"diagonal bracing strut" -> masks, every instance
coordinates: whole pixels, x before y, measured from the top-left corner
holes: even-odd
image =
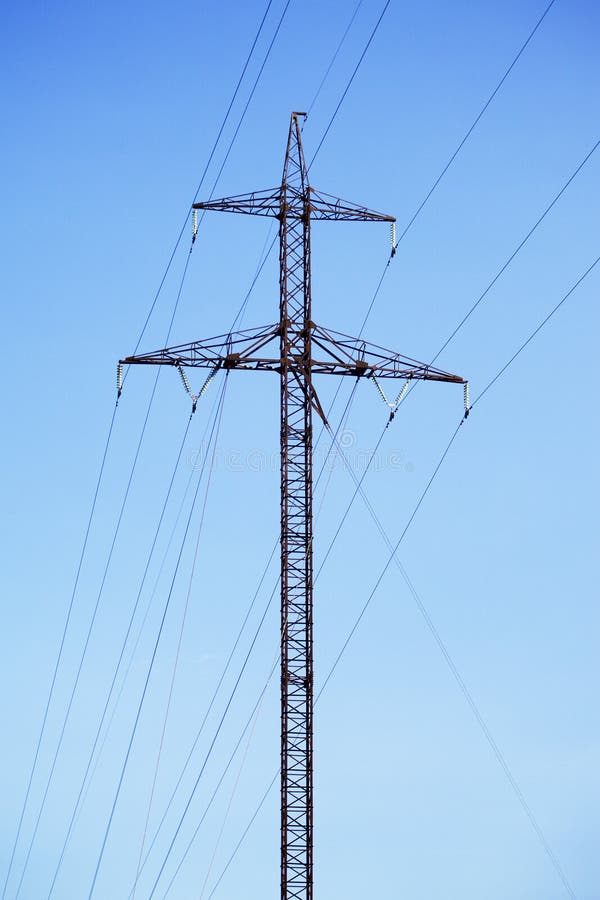
[[[314,374],[348,375],[368,379],[392,378],[465,384],[464,379],[372,344],[318,326],[313,322],[311,307],[311,265],[310,220],[394,222],[394,218],[320,192],[310,186],[301,141],[300,119],[306,114],[295,112],[291,116],[282,181],[278,188],[194,204],[194,209],[215,210],[274,217],[279,220],[280,302],[279,323],[129,357],[122,364],[274,371],[280,375],[281,417],[280,427],[281,449],[281,900],[313,900],[313,535],[312,510],[312,409],[325,419],[312,382]]]

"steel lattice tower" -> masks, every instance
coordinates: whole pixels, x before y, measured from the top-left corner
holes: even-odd
[[[281,186],[275,189],[194,204],[194,209],[223,211],[275,217],[279,220],[280,300],[279,320],[276,324],[126,358],[119,365],[141,364],[191,367],[273,371],[280,374],[281,414],[280,436],[281,442],[281,900],[312,900],[313,892],[313,534],[312,511],[312,418],[313,410],[327,424],[313,384],[313,374],[349,375],[358,378],[386,378],[464,383],[463,379],[363,341],[321,328],[313,322],[311,307],[311,220],[350,220],[394,223],[394,218],[319,192],[310,186],[301,140],[300,119],[306,114],[295,112],[291,117]],[[262,355],[269,345],[274,349],[278,340],[278,355]]]

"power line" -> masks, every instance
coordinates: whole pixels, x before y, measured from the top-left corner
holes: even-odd
[[[512,364],[535,337],[593,270],[600,261],[599,255],[587,269],[578,279],[549,313],[520,346],[517,350],[488,383],[478,395],[471,406],[471,410]]]
[[[150,795],[147,810],[136,872],[136,884],[139,876],[152,806],[155,793],[169,714],[171,706],[175,682],[180,656],[192,587],[197,563],[200,541],[202,535],[207,504],[214,468],[217,445],[217,439],[213,443],[212,453],[209,465],[208,473],[192,562],[180,628],[178,642],[174,659],[167,702],[164,715],[163,723]],[[134,899],[135,897],[135,884],[134,886]]]
[[[194,195],[192,203],[197,199],[227,122],[232,108],[236,99],[249,64],[273,1],[268,0],[266,7],[236,85],[203,171]],[[134,354],[139,347],[174,259],[176,253],[186,228],[192,204],[190,204],[165,270],[134,349]]]
[[[488,98],[454,151],[420,204],[399,236],[396,246],[400,243],[408,232],[447,172],[501,88],[534,36],[556,0],[550,0],[540,17]]]
[[[70,622],[81,571],[86,551],[91,527],[115,421],[118,404],[118,399],[114,406],[93,495],[82,546],[76,570],[74,582],[63,628],[57,656],[52,675],[50,687],[44,709],[43,717],[36,744],[33,761],[29,775],[24,799],[19,817],[16,835],[13,844],[3,888],[2,896],[4,900],[14,861],[15,855],[21,832],[24,817],[30,794],[34,775],[37,767],[41,745],[45,731],[50,707],[54,693],[58,672],[62,658],[67,633]]]
[[[154,381],[148,406],[131,467],[123,498],[112,537],[108,555],[95,603],[77,668],[75,678],[61,726],[58,740],[45,786],[40,807],[37,814],[33,830],[15,895],[15,900],[18,898],[24,879],[43,813],[67,727],[89,644],[99,608],[112,558],[137,465],[148,421],[153,399],[157,388],[159,369]]]
[[[84,774],[70,820],[59,858],[50,887],[48,895],[49,900],[54,890],[56,882],[73,829],[77,812],[81,804],[82,797],[105,719],[132,628],[156,544],[170,497],[191,423],[192,415],[190,414],[184,431],[170,479],[142,577],[118,659],[114,668],[112,679]]]
[[[115,811],[123,782],[140,717],[157,653],[181,560],[201,481],[202,471],[201,471],[183,537],[169,592],[165,603],[161,620],[147,672],[141,697],[138,706],[125,757],[123,763],[109,817],[106,827],[87,900],[91,900],[93,895]],[[220,402],[210,439],[214,434],[218,435],[219,431],[228,378],[224,378]]]
[[[339,54],[349,32],[355,20],[359,10],[364,0],[358,0],[352,13],[347,26],[336,48],[327,68],[311,101],[307,108],[307,116],[310,114],[336,61]]]
[[[520,251],[525,245],[574,180],[590,159],[600,145],[600,138],[595,143],[542,213],[501,267],[485,289],[479,296],[444,343],[430,363],[434,363],[467,321]]]
[[[382,20],[390,4],[391,0],[387,0],[361,54],[357,63],[350,77],[339,101],[332,115],[308,166],[309,171],[314,162],[335,120],[358,71],[371,44],[378,30]]]
[[[88,779],[80,805],[80,809],[84,802],[90,785],[94,778],[98,763],[102,755],[118,707],[149,615],[152,604],[156,596],[162,575],[181,517],[197,465],[200,461],[205,440],[219,402],[218,394],[211,409],[203,436],[200,442],[200,447],[190,468],[190,472],[173,526],[159,568],[150,597],[143,615],[116,699],[91,773]]]

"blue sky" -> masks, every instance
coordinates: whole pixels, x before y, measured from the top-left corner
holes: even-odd
[[[116,359],[132,352],[208,157],[265,6],[261,4],[33,3],[5,9],[2,87],[4,392],[2,681],[5,687],[0,860],[4,881],[114,402]],[[598,487],[597,356],[599,270],[595,269],[475,409],[455,441],[398,554],[578,900],[599,898],[597,840],[600,808],[596,572]],[[318,897],[558,898],[569,897],[398,570],[390,567],[318,705],[315,728],[315,890]],[[430,360],[600,136],[598,126],[600,8],[593,2],[558,0],[397,251],[369,319],[365,337],[418,359]],[[315,187],[397,216],[402,231],[544,9],[543,2],[392,2],[310,172]],[[273,378],[233,374],[229,381],[149,830],[156,827],[273,546],[278,527],[278,390]],[[61,752],[19,897],[46,898],[189,413],[189,402],[174,371],[161,375]],[[475,397],[598,255],[600,150],[596,151],[439,360],[439,365],[468,378]],[[280,179],[290,111],[309,107],[356,4],[292,1],[216,188],[216,197],[274,186]],[[142,637],[56,883],[55,898],[87,897],[182,533],[187,482],[222,385],[217,379],[194,415],[142,597],[142,611],[158,584]],[[54,698],[6,897],[14,898],[150,396],[153,371],[132,370],[117,415]],[[199,509],[192,519],[156,664],[93,896],[127,898],[135,873],[199,521]],[[462,393],[453,386],[426,384],[412,394],[392,422],[364,487],[392,541],[397,540],[462,413]],[[270,681],[244,757],[244,742],[168,894],[172,899],[208,897],[279,762],[277,677]],[[227,331],[255,273],[272,224],[264,219],[214,215],[202,221],[170,338],[175,344]],[[357,334],[389,254],[388,226],[317,223],[313,231],[313,313],[318,323]],[[390,555],[358,497],[315,588],[317,688],[323,680]],[[277,650],[278,612],[275,597],[156,894],[162,897],[267,677]],[[213,896],[278,894],[278,796],[274,790]],[[145,868],[136,897],[147,897],[278,573],[272,563],[171,815]],[[305,153],[311,159],[384,4],[364,0],[304,128]],[[386,411],[371,384],[360,384],[343,437],[357,471],[385,425]],[[318,568],[354,489],[339,462],[316,489]],[[284,5],[274,1],[200,195],[208,196]],[[162,347],[189,247],[187,228],[141,344],[147,350]],[[267,324],[278,316],[276,256],[269,258],[249,300],[243,325]],[[344,385],[331,419],[336,425],[352,387]],[[317,385],[326,406],[336,385]]]

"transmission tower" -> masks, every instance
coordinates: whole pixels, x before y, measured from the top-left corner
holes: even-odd
[[[185,367],[232,370],[271,371],[280,375],[281,415],[280,424],[281,462],[281,900],[312,900],[313,892],[313,534],[312,511],[312,419],[313,411],[328,425],[313,384],[313,375],[327,374],[369,379],[427,380],[465,384],[463,379],[367,342],[323,328],[313,322],[311,306],[311,220],[361,221],[395,223],[395,219],[311,188],[302,147],[300,121],[306,114],[294,111],[291,118],[281,185],[277,188],[194,204],[194,210],[212,210],[275,217],[279,222],[280,301],[278,322],[270,326],[227,334],[120,360],[120,365],[161,365],[178,367],[186,385]]]

